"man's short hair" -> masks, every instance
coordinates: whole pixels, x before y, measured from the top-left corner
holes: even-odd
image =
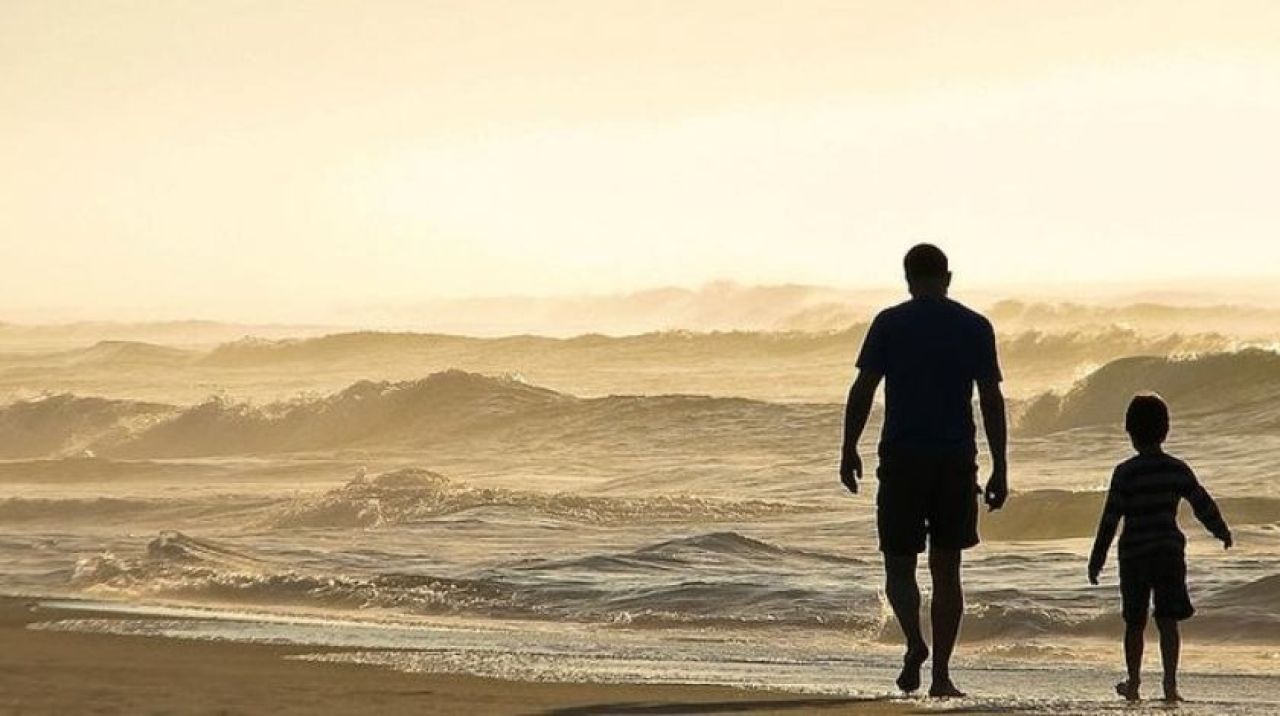
[[[907,252],[904,258],[904,269],[908,279],[925,278],[936,278],[946,276],[949,270],[947,256],[936,246],[925,242],[914,246]]]
[[[1137,395],[1131,401],[1126,412],[1125,421],[1125,429],[1137,444],[1159,444],[1165,440],[1169,432],[1170,418],[1167,404],[1159,395],[1151,393]]]

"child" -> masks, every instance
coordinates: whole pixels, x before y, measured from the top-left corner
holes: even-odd
[[[1160,448],[1170,429],[1167,404],[1157,395],[1140,395],[1133,398],[1126,413],[1125,426],[1137,454],[1115,468],[1088,568],[1089,581],[1096,585],[1121,517],[1125,524],[1119,543],[1120,581],[1126,629],[1124,643],[1128,679],[1116,685],[1117,693],[1131,701],[1139,700],[1141,666],[1148,609],[1153,593],[1164,673],[1163,689],[1166,702],[1181,701],[1176,682],[1180,645],[1178,622],[1194,615],[1186,584],[1185,539],[1176,522],[1179,499],[1189,500],[1199,521],[1229,549],[1233,538],[1216,505],[1187,465]]]

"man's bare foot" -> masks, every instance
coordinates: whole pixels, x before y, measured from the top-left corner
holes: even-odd
[[[1128,701],[1135,702],[1141,700],[1140,691],[1140,682],[1134,681],[1127,680],[1119,682],[1114,686],[1117,694]]]
[[[904,666],[896,681],[898,688],[904,692],[909,693],[919,690],[921,683],[921,670],[922,666],[929,656],[929,649],[925,644],[920,645],[909,648],[904,658]]]
[[[960,691],[949,678],[941,680],[935,679],[929,690],[929,696],[932,698],[963,698],[968,695],[964,692]]]
[[[1163,685],[1164,697],[1164,701],[1168,703],[1176,703],[1181,702],[1185,699],[1180,695],[1176,682],[1171,682],[1166,680]]]

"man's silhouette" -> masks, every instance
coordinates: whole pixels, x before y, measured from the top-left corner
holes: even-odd
[[[946,297],[952,279],[945,254],[934,245],[919,244],[907,253],[904,262],[911,300],[882,311],[871,324],[857,361],[858,375],[849,392],[840,473],[844,485],[856,494],[863,469],[857,448],[880,380],[885,379],[885,417],[879,449],[877,516],[880,551],[884,554],[887,596],[907,641],[904,667],[896,683],[906,693],[920,688],[920,670],[930,653],[920,627],[920,593],[916,578],[917,555],[928,549],[933,588],[931,615],[934,650],[930,696],[956,697],[965,695],[953,684],[948,668],[963,614],[961,553],[979,542],[977,529],[978,495],[975,431],[972,407],[973,388],[976,383],[994,469],[984,494],[989,509],[1000,509],[1007,498],[1006,417],[992,324],[979,314]]]

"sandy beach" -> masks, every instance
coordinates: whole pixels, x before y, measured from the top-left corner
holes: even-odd
[[[288,655],[324,651],[283,646],[168,639],[27,629],[33,622],[89,616],[128,619],[129,615],[38,609],[28,600],[0,598],[0,712],[7,714],[455,714],[535,714],[574,716],[597,714],[714,714],[718,713],[797,714],[814,712],[869,715],[921,713],[916,703],[824,697],[698,686],[527,683],[445,674],[411,674],[373,667],[289,660]]]
[[[302,0],[0,1],[0,675],[0,714],[265,715],[1034,714],[1038,716],[1280,716],[1280,207],[1272,188],[1280,158],[1280,1],[718,0]]]

